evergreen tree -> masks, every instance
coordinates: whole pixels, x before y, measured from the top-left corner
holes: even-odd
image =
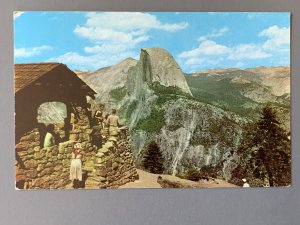
[[[164,169],[163,166],[164,160],[162,156],[162,154],[159,147],[156,142],[152,141],[148,146],[147,151],[144,158],[143,163],[143,165],[145,169],[152,173],[159,174],[163,173]]]
[[[241,155],[241,165],[245,165],[245,177],[253,177],[262,180],[268,179],[270,186],[285,186],[291,184],[291,158],[290,141],[286,132],[281,126],[277,118],[276,110],[268,104],[262,110],[260,120],[254,123],[249,124],[249,125],[245,132],[243,139],[239,148],[239,152]]]

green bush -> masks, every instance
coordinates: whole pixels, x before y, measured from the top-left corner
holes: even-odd
[[[199,181],[202,177],[201,173],[194,167],[189,167],[186,173],[186,179],[193,181]]]
[[[137,124],[135,128],[137,130],[143,130],[151,133],[152,132],[159,132],[164,125],[165,125],[164,110],[155,108],[153,108],[149,116],[143,119],[140,119]]]
[[[125,97],[127,92],[126,87],[119,87],[110,91],[110,96],[115,99],[119,101],[120,101]]]
[[[188,94],[184,92],[178,87],[173,86],[169,86],[169,87],[161,85],[159,82],[154,82],[150,87],[158,97],[157,101],[156,99],[156,103],[159,107],[160,106],[167,102],[172,100],[176,100],[179,98],[186,98],[195,100],[193,97]]]

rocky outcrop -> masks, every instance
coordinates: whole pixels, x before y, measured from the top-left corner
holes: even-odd
[[[141,50],[140,60],[139,61],[135,68],[130,71],[127,82],[127,86],[128,90],[131,95],[134,93],[136,97],[140,96],[142,94],[140,90],[144,85],[153,83],[157,82],[162,85],[168,87],[177,87],[184,92],[191,95],[191,93],[187,83],[181,69],[177,63],[174,59],[165,49],[157,48],[148,48]]]
[[[171,101],[162,106],[164,113],[164,124],[158,132],[148,132],[145,130],[138,130],[132,129],[132,137],[133,153],[135,157],[135,164],[141,165],[144,153],[148,143],[152,140],[159,144],[160,148],[163,153],[165,160],[164,166],[165,172],[174,175],[185,172],[188,168],[194,166],[198,168],[209,165],[216,166],[221,162],[224,168],[219,174],[226,179],[230,179],[230,172],[232,168],[229,164],[238,163],[238,158],[236,154],[237,147],[241,134],[242,126],[246,123],[245,119],[234,114],[226,112],[221,109],[212,106],[182,98]]]
[[[88,84],[98,93],[96,97],[98,102],[104,103],[111,108],[117,107],[119,103],[111,100],[110,96],[110,92],[116,89],[121,88],[125,86],[129,69],[133,67],[137,64],[137,60],[132,58],[128,58],[115,65],[97,70],[98,71],[87,73],[81,74],[78,76]]]

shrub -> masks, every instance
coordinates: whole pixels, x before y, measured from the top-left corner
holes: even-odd
[[[137,124],[135,129],[138,130],[143,130],[151,133],[152,132],[159,132],[164,125],[165,125],[164,110],[155,108],[153,108],[149,116],[145,118],[139,120]]]
[[[144,168],[150,172],[152,173],[159,174],[163,173],[164,169],[163,166],[164,160],[161,152],[159,147],[156,142],[152,141],[148,146],[147,151],[144,158],[143,163]]]
[[[186,179],[193,181],[199,181],[202,177],[200,172],[194,167],[189,167],[186,173]]]
[[[119,101],[123,99],[126,95],[127,91],[125,87],[119,87],[110,91],[110,96]]]

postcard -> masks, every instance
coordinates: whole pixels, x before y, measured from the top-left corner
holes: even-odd
[[[286,187],[291,185],[290,66],[290,13],[286,12],[73,12],[32,11],[23,12],[14,12],[14,52],[16,189],[20,190],[43,189],[92,189],[115,188],[213,188]]]

